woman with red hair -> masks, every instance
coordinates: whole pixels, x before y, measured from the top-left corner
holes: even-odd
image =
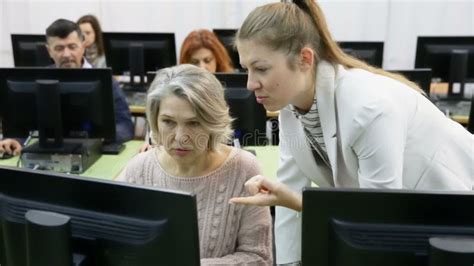
[[[205,29],[201,29],[190,32],[181,45],[180,60],[179,64],[192,64],[205,69],[212,73],[217,72],[234,72],[233,64],[227,51],[223,45],[218,39],[214,33]]]

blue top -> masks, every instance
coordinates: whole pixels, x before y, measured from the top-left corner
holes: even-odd
[[[116,129],[116,142],[124,142],[133,138],[134,134],[134,125],[131,119],[131,115],[129,109],[125,96],[118,83],[114,78],[112,84],[113,93],[114,97],[115,117]]]

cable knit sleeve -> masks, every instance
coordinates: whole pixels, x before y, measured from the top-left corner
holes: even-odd
[[[148,151],[144,153],[140,153],[134,156],[127,164],[120,174],[115,180],[118,181],[137,184],[146,185],[146,184],[143,172],[146,167],[147,163],[151,160],[148,157],[153,156],[153,152]]]
[[[242,205],[234,206],[241,208],[241,212],[238,226],[237,241],[234,253],[218,258],[206,258],[201,260],[201,265],[272,265],[273,261],[272,252],[272,219],[270,213],[269,207],[248,206]],[[250,177],[261,173],[261,172],[255,157],[251,153],[242,152],[242,163],[240,167],[241,180],[235,191],[235,195],[248,195],[243,185]]]

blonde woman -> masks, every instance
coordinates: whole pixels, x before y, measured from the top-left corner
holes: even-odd
[[[195,193],[197,197],[198,218],[200,245],[201,265],[272,265],[272,251],[271,218],[268,207],[237,205],[228,204],[229,198],[246,195],[244,184],[249,178],[260,173],[255,157],[248,152],[225,145],[232,133],[228,107],[224,99],[224,89],[212,73],[192,65],[185,64],[159,71],[149,90],[147,98],[147,116],[151,129],[155,147],[136,156],[127,166],[119,180],[140,184]]]
[[[261,176],[256,176],[247,182],[247,188],[253,196],[234,199],[230,202],[257,205],[279,205],[276,209],[276,260],[278,264],[298,264],[301,256],[301,216],[297,213],[302,209],[301,189],[313,182],[323,187],[410,189],[471,190],[473,185],[474,161],[474,137],[460,125],[447,118],[425,97],[417,86],[404,78],[370,66],[344,53],[332,38],[321,9],[313,0],[296,0],[291,3],[275,3],[258,7],[250,13],[237,33],[236,42],[241,65],[248,70],[248,89],[254,92],[257,100],[269,111],[280,111],[280,165],[277,176],[280,182],[272,182]]]

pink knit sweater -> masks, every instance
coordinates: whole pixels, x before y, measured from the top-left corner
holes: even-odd
[[[201,265],[272,265],[272,238],[270,208],[229,204],[228,200],[233,197],[247,195],[243,185],[249,178],[260,173],[259,167],[253,155],[240,149],[233,148],[225,161],[219,168],[204,176],[186,177],[172,176],[165,172],[158,162],[155,149],[139,154],[132,159],[127,166],[124,177],[127,182],[189,192],[196,194],[197,202]]]

